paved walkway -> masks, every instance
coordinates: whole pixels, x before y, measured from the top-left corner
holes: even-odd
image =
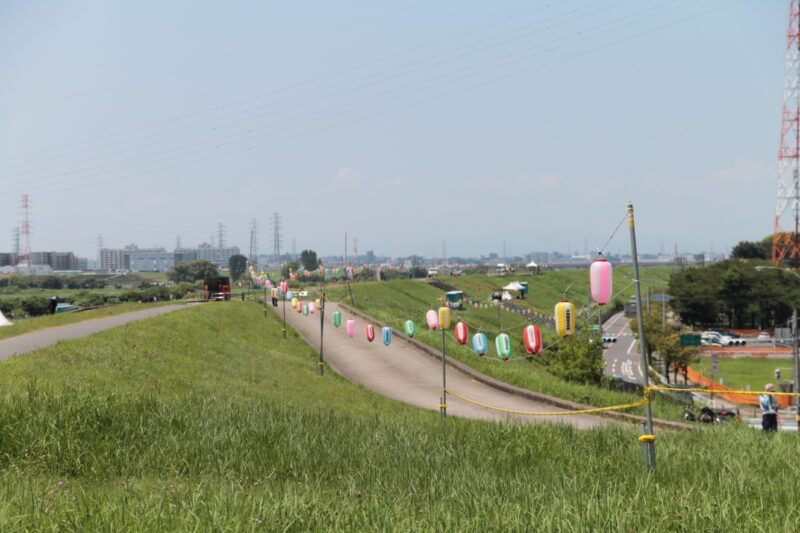
[[[442,362],[422,352],[409,343],[395,336],[391,345],[385,347],[381,341],[380,328],[376,327],[376,339],[371,343],[366,340],[364,330],[366,321],[342,309],[334,302],[328,302],[326,306],[324,336],[324,356],[327,363],[339,374],[380,394],[415,406],[438,411],[442,382]],[[557,413],[565,411],[552,405],[515,396],[477,382],[453,367],[447,367],[447,386],[461,395],[493,406],[520,411]],[[514,418],[527,422],[554,422],[571,424],[579,428],[589,428],[616,423],[606,418],[588,415],[550,416],[528,416],[507,414],[482,408],[449,395],[447,411],[449,415],[488,420],[500,420]],[[320,337],[320,322],[318,314],[305,316],[288,306],[286,310],[287,323],[318,350]],[[348,337],[345,326],[348,318],[357,319],[356,337]],[[342,326],[337,328],[332,325],[333,312],[337,310],[342,311]],[[282,303],[275,310],[282,317]]]
[[[60,341],[84,337],[108,329],[120,326],[131,322],[153,317],[187,307],[187,304],[147,308],[142,310],[108,317],[89,320],[35,331],[18,336],[0,340],[0,360],[4,360],[14,356],[50,346]]]

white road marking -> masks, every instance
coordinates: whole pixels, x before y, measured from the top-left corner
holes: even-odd
[[[635,345],[636,345],[637,341],[636,339],[632,339],[631,345],[629,347],[626,353],[629,355],[632,355],[631,352]]]

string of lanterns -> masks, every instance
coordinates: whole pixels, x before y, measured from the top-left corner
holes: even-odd
[[[612,291],[612,265],[603,258],[599,258],[590,265],[590,292],[593,302],[602,307],[610,300]],[[575,334],[576,311],[573,304],[567,300],[561,300],[554,307],[555,330],[562,339]],[[452,309],[448,306],[441,306],[438,310],[430,309],[424,314],[429,330],[449,330],[452,322]],[[319,300],[306,303],[301,301],[288,290],[288,282],[282,281],[279,287],[273,288],[273,296],[290,298],[293,307],[305,316],[314,314],[319,305]],[[542,336],[539,326],[532,324],[524,327],[522,333],[523,345],[528,357],[540,353],[543,348]],[[511,338],[507,333],[501,332],[494,339],[495,351],[498,358],[504,361],[511,360],[513,353]],[[486,334],[479,329],[472,337],[471,345],[475,354],[482,357],[488,353],[488,340]],[[466,345],[469,341],[469,325],[460,319],[454,326],[454,338],[459,345]],[[381,327],[381,342],[387,346],[392,343],[393,331],[392,327]],[[417,331],[415,322],[407,319],[402,326],[407,337],[414,337]],[[363,330],[367,342],[373,342],[376,334],[374,325],[368,323]],[[345,326],[348,337],[354,337],[356,333],[356,319],[347,319]],[[338,328],[342,323],[342,313],[334,310],[332,320],[334,326]]]

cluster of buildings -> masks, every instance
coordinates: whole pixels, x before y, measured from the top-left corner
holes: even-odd
[[[207,259],[222,268],[228,268],[230,257],[240,253],[238,246],[217,247],[204,243],[196,247],[182,247],[170,252],[163,248],[140,248],[133,243],[122,248],[101,248],[99,262],[78,257],[72,252],[31,252],[29,260],[18,253],[0,253],[0,274],[20,273],[41,275],[56,272],[78,272],[92,270],[107,272],[164,272],[170,270],[176,263]]]
[[[140,248],[133,244],[118,249],[104,248],[100,250],[100,270],[108,272],[162,272],[170,270],[176,263],[203,260],[211,261],[221,268],[228,268],[230,256],[240,254],[240,250],[237,246],[217,247],[204,243],[194,248],[182,247],[169,252],[164,248]]]

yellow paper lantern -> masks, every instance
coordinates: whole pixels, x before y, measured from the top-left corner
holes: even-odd
[[[560,337],[565,337],[574,334],[575,330],[575,309],[573,303],[566,301],[560,301],[555,307],[555,311],[554,316],[555,320],[556,330]]]

